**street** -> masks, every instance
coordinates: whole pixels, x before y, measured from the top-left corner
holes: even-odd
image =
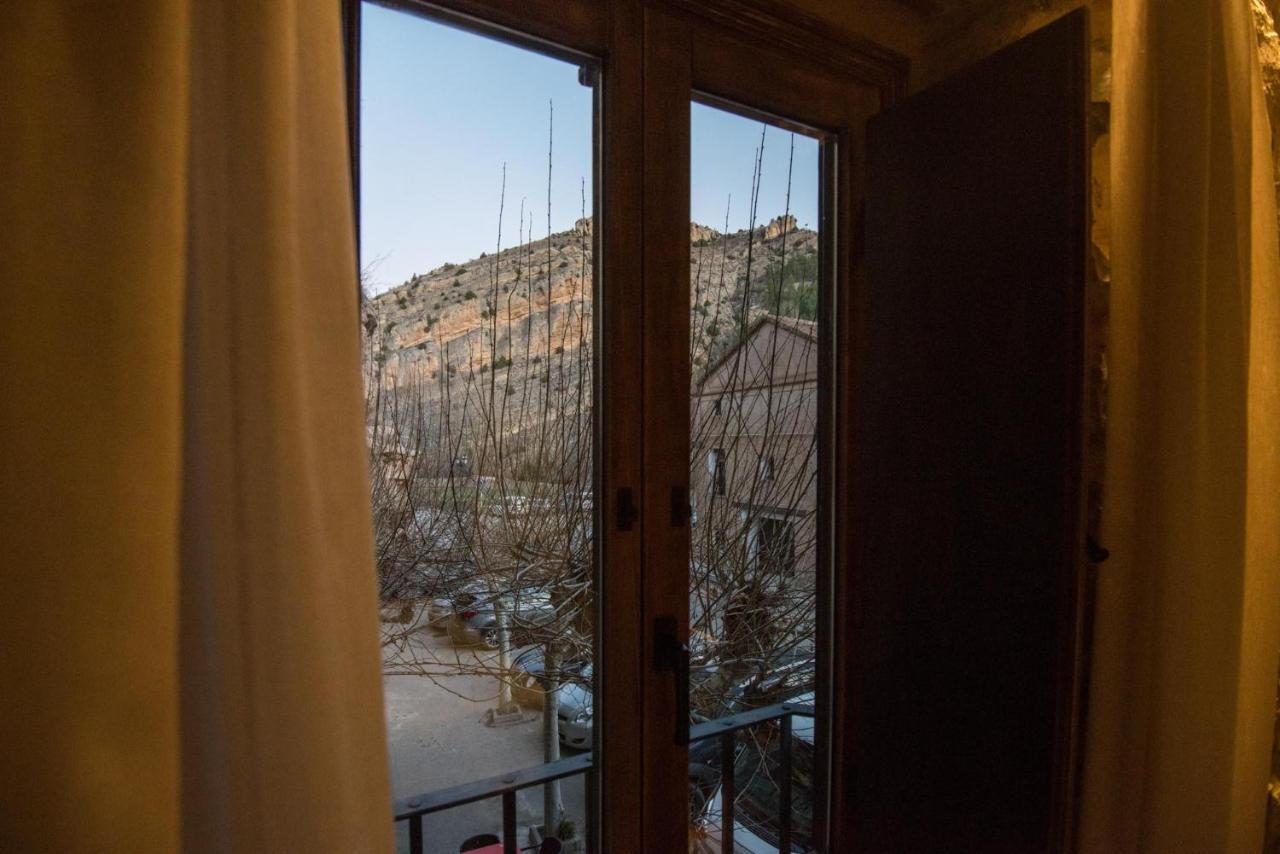
[[[485,711],[496,706],[499,682],[491,675],[454,674],[427,676],[412,675],[383,677],[393,799],[397,800],[538,765],[543,763],[541,712],[525,710],[525,722],[494,728],[484,725]],[[456,854],[463,840],[483,832],[501,836],[501,798],[495,798],[424,817],[425,849],[432,854]],[[432,672],[465,669],[493,661],[497,653],[453,647],[447,635],[436,635],[424,629],[414,636],[420,647],[419,660],[441,662]],[[543,788],[535,787],[517,792],[517,818],[520,846],[528,846],[528,826],[542,823]],[[578,776],[561,782],[564,805],[580,836],[586,835],[584,779]],[[396,824],[398,852],[408,852],[408,822]]]

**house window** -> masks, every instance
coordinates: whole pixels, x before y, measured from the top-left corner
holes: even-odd
[[[791,520],[766,516],[757,520],[754,541],[755,557],[766,575],[791,575],[795,567],[795,534]]]
[[[758,466],[758,476],[760,481],[774,481],[774,457],[766,455],[760,455]]]
[[[726,495],[726,467],[727,459],[725,450],[721,448],[715,448],[709,452],[709,471],[712,481],[714,494],[718,496]]]

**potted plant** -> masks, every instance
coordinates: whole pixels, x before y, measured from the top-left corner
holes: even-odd
[[[558,836],[562,843],[562,851],[566,854],[571,854],[581,850],[581,843],[579,839],[576,835],[576,828],[575,824],[571,819],[566,817],[560,823],[558,830]]]
[[[582,840],[577,836],[575,823],[570,818],[563,818],[556,828],[555,838],[561,842],[561,854],[580,854],[584,850]],[[540,846],[544,839],[548,838],[545,825],[530,825],[529,830],[529,841],[532,846]]]

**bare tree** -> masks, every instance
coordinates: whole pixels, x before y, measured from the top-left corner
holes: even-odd
[[[549,198],[546,236],[535,241],[521,201],[517,243],[504,249],[505,166],[495,252],[465,265],[448,265],[365,302],[364,351],[372,501],[378,574],[384,608],[383,653],[386,673],[429,677],[446,691],[456,675],[491,675],[495,695],[473,699],[511,711],[513,684],[528,685],[512,658],[540,650],[544,759],[559,758],[558,697],[561,684],[582,679],[591,658],[594,612],[592,453],[593,449],[592,230],[583,186],[581,220],[572,232],[552,233]],[[691,485],[695,512],[690,601],[699,675],[693,691],[695,713],[708,717],[803,690],[812,680],[816,470],[816,263],[816,234],[796,228],[788,210],[762,228],[755,224],[762,157],[758,155],[752,180],[750,228],[741,232],[697,228],[692,279]],[[482,649],[442,651],[419,640],[442,600],[462,612],[491,607],[495,620]],[[558,783],[545,791],[544,824],[559,827],[563,810]],[[799,677],[777,681],[778,674],[792,671]]]

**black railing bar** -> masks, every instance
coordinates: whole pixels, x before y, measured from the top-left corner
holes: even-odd
[[[792,847],[792,716],[782,718],[780,731],[781,771],[779,783],[780,797],[779,814],[780,831],[779,850],[780,854],[790,854]]]
[[[592,753],[586,753],[533,767],[398,800],[395,805],[395,822],[500,796],[507,793],[584,773],[592,768]]]
[[[502,800],[503,826],[503,844],[504,854],[520,854],[517,839],[516,801],[514,789],[503,793]]]
[[[597,829],[596,792],[595,784],[596,778],[593,766],[585,772],[584,782],[587,811],[586,822],[586,829],[587,851],[597,851]]]
[[[423,833],[422,816],[414,816],[410,819],[409,829],[410,854],[424,854]]]
[[[698,741],[713,737],[726,732],[734,732],[772,720],[794,715],[805,717],[813,717],[815,713],[812,706],[786,703],[781,703],[697,724],[690,728],[690,742]]]
[[[579,755],[488,778],[402,799],[396,802],[394,820],[401,821],[499,796],[522,789],[585,773],[593,767],[593,753]],[[736,732],[771,720],[793,716],[814,717],[813,706],[781,703],[697,724],[690,728],[690,741],[700,741],[714,736]]]
[[[737,739],[735,733],[731,731],[721,734],[721,800],[722,804],[721,825],[721,854],[734,854],[734,838],[736,783],[734,770]]]

